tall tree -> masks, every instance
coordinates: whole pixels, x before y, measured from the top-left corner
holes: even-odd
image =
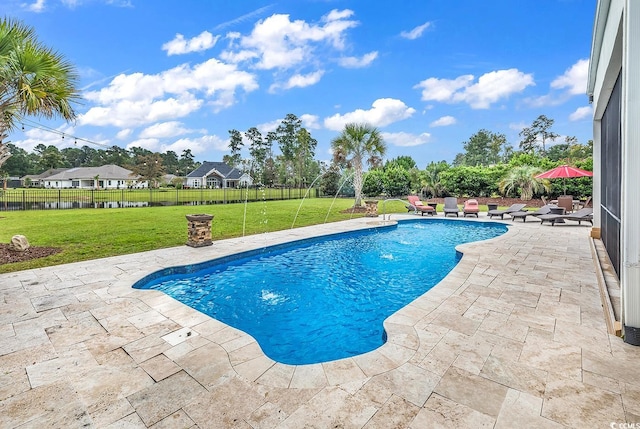
[[[84,153],[80,148],[74,147],[67,147],[60,151],[65,161],[65,165],[69,167],[79,167],[83,166],[83,157]]]
[[[179,169],[179,159],[177,155],[174,151],[170,150],[161,155],[165,169],[169,173],[178,175],[176,174]]]
[[[314,178],[319,170],[315,161],[314,163],[315,149],[317,146],[317,142],[305,128],[301,128],[296,135],[296,144],[294,148],[294,157],[296,165],[296,170],[297,182],[299,186],[307,186]]]
[[[43,171],[48,169],[52,169],[64,167],[65,163],[64,157],[56,146],[50,145],[41,153],[39,165]]]
[[[28,155],[28,152],[21,148],[10,143],[6,145],[8,149],[11,152],[12,156],[6,160],[6,162],[2,165],[2,169],[7,172],[9,176],[14,176],[21,177],[35,172]]]
[[[241,150],[243,146],[243,142],[242,135],[238,130],[233,129],[228,131],[230,135],[229,148],[231,153],[228,157],[226,154],[223,158],[223,161],[232,167],[239,167],[242,162]]]
[[[415,161],[412,157],[408,156],[399,156],[399,157],[389,160],[385,163],[384,168],[385,170],[393,166],[399,166],[404,169],[408,171],[412,169],[418,167]]]
[[[166,172],[162,163],[162,158],[158,153],[147,155],[142,155],[137,158],[137,163],[130,167],[134,175],[140,176],[140,180],[148,181],[150,187],[157,187],[161,178]]]
[[[185,176],[195,170],[199,164],[195,162],[195,159],[192,153],[191,149],[184,149],[180,157],[178,164],[178,169],[179,175]]]
[[[373,167],[381,164],[382,158],[386,152],[386,145],[378,129],[368,124],[360,123],[347,123],[339,136],[332,140],[331,145],[333,150],[334,160],[338,165],[346,163],[354,168],[354,180],[355,196],[354,207],[358,207],[362,205],[362,189],[363,163],[366,157],[369,165]]]
[[[132,163],[131,156],[128,150],[125,149],[116,145],[114,145],[105,151],[104,158],[105,163],[108,164],[118,165],[119,166],[124,167]]]
[[[259,130],[255,127],[251,127],[245,132],[245,136],[249,141],[249,153],[252,159],[249,174],[253,177],[256,182],[262,181],[262,174],[264,170],[264,166],[267,155],[267,150],[265,142]]]
[[[470,137],[468,141],[463,142],[464,153],[457,155],[454,161],[454,165],[479,166],[487,166],[496,164],[502,161],[502,154],[506,149],[507,144],[505,135],[491,132],[485,129],[482,129]]]
[[[47,118],[60,117],[68,121],[75,119],[76,113],[71,105],[81,97],[77,87],[78,77],[74,67],[60,54],[42,44],[37,38],[34,29],[18,21],[5,18],[0,21],[0,152],[5,154],[0,160],[6,161],[6,148],[2,141],[23,117],[33,115]]]
[[[279,167],[280,173],[286,172],[287,176],[283,178],[286,183],[292,182],[295,184],[300,176],[296,170],[295,160],[296,156],[296,150],[298,135],[302,127],[302,122],[295,114],[287,114],[275,131],[280,150],[282,155],[279,159],[284,165]]]
[[[273,154],[273,145],[277,140],[277,134],[273,131],[269,131],[266,136],[265,141],[265,149],[267,153],[264,166],[262,182],[267,185],[273,185],[276,180],[276,169],[275,160]]]
[[[538,141],[542,143],[542,152],[543,156],[546,155],[546,142],[549,140],[555,140],[559,135],[550,130],[554,123],[553,119],[548,118],[544,115],[540,115],[537,119],[533,121],[532,125],[523,129],[518,135],[523,139],[520,143],[520,148],[524,151],[534,153],[536,145]]]

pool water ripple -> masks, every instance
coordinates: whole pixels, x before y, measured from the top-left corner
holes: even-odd
[[[134,287],[160,290],[195,309],[253,336],[270,359],[287,364],[310,364],[354,356],[376,349],[385,342],[383,320],[429,290],[454,268],[460,258],[454,247],[463,243],[493,238],[506,232],[506,226],[497,223],[431,219],[399,222],[398,226],[341,234],[269,248],[231,258],[223,258],[181,270],[172,269],[153,274],[137,283]]]

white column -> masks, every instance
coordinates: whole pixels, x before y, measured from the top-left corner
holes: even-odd
[[[622,100],[622,178],[621,223],[621,280],[625,342],[640,346],[640,223],[638,219],[640,214],[640,143],[640,2],[636,0],[626,0],[623,15],[623,61]]]

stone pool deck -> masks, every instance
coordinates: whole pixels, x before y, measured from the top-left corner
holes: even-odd
[[[157,428],[447,428],[510,427],[553,428],[571,427],[606,428],[625,422],[640,424],[640,348],[627,345],[621,339],[607,334],[589,242],[589,227],[575,225],[542,226],[536,221],[506,223],[512,226],[504,236],[460,247],[466,256],[440,284],[385,321],[389,341],[378,350],[356,357],[318,365],[294,366],[279,364],[266,357],[252,338],[156,291],[132,290],[131,285],[145,275],[165,267],[198,262],[235,252],[312,236],[371,227],[372,217],[215,242],[213,246],[195,249],[187,246],[0,275],[0,428],[152,427]],[[428,257],[429,245],[415,249]],[[393,219],[416,217],[393,215]]]

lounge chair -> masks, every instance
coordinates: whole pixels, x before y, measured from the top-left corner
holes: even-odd
[[[545,205],[534,211],[520,211],[509,213],[513,220],[518,218],[522,218],[523,222],[526,222],[526,216],[532,216],[537,217],[542,215],[551,214],[551,207],[557,207],[554,205]]]
[[[494,216],[500,216],[501,219],[503,219],[504,214],[509,214],[515,212],[522,211],[523,208],[526,207],[526,204],[512,204],[509,208],[501,210],[500,209],[490,210],[488,211],[488,215],[491,219]]]
[[[593,208],[590,207],[581,209],[573,213],[565,214],[550,214],[542,215],[538,217],[540,219],[542,225],[545,221],[549,221],[553,226],[557,223],[561,223],[560,221],[568,220],[577,221],[580,226],[582,221],[589,221],[593,226]]]
[[[479,208],[478,201],[475,199],[470,199],[464,202],[463,210],[463,214],[466,218],[467,215],[475,215],[477,218],[479,215]]]
[[[449,214],[455,214],[457,218],[458,217],[460,210],[455,197],[445,197],[444,200],[444,213],[445,217]]]
[[[408,196],[407,199],[409,203],[407,207],[409,211],[414,211],[414,213],[420,212],[421,216],[425,213],[432,215],[436,215],[436,210],[433,206],[426,205],[420,200],[418,196]]]

